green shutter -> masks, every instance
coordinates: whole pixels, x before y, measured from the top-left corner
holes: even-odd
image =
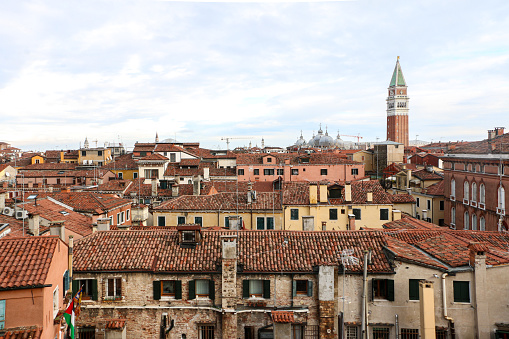
[[[93,279],[92,282],[92,300],[98,301],[98,292],[97,279]]]
[[[387,279],[387,300],[392,301],[394,301],[394,280]]]
[[[409,279],[409,300],[419,300],[419,280],[417,279]]]
[[[79,286],[79,281],[77,280],[73,280],[72,283],[72,295],[74,296],[78,291],[80,287]]]
[[[249,298],[250,294],[249,293],[249,280],[243,280],[243,289],[242,294],[243,298]]]
[[[454,298],[454,302],[466,302],[466,303],[470,302],[470,298],[469,283],[468,281],[453,281]]]
[[[264,280],[263,283],[263,298],[268,299],[270,299],[270,280]]]
[[[182,282],[180,280],[176,280],[178,281],[175,281],[175,299],[182,299]]]
[[[272,217],[268,217],[266,218],[267,226],[267,230],[273,230],[274,228],[274,218]]]
[[[215,285],[213,280],[209,280],[209,298],[212,300],[216,299],[215,298]]]
[[[257,228],[258,230],[262,230],[265,229],[265,225],[264,218],[262,217],[257,217]]]
[[[292,296],[295,297],[296,295],[297,281],[295,280],[293,280],[292,289]]]
[[[309,280],[308,283],[307,297],[308,296],[312,296],[313,294],[313,281]]]
[[[189,282],[189,286],[188,299],[191,300],[195,299],[196,297],[195,284],[195,280],[190,280]]]
[[[153,281],[153,299],[156,300],[160,300],[161,296],[161,281]]]

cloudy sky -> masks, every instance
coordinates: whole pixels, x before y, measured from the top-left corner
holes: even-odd
[[[26,150],[77,148],[85,138],[103,143],[121,141],[131,149],[136,141],[151,142],[158,131],[160,139],[175,138],[180,141],[198,141],[207,148],[226,148],[224,137],[232,137],[230,147],[260,144],[263,136],[266,145],[286,146],[296,142],[301,132],[309,140],[322,123],[334,137],[338,134],[363,136],[363,141],[385,140],[387,88],[398,56],[409,88],[410,104],[410,139],[433,140],[479,140],[486,137],[486,130],[498,126],[509,127],[509,1],[370,1],[274,2],[74,1],[28,0],[0,2],[0,140]]]

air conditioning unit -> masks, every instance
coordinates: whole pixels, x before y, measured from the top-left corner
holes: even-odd
[[[505,215],[505,209],[502,209],[497,207],[497,214],[501,215]]]
[[[473,207],[477,207],[477,202],[475,201],[471,201],[471,206]]]
[[[5,207],[3,210],[3,214],[5,215],[12,216],[14,215],[14,209],[13,209],[9,207]]]
[[[463,204],[468,205],[469,204],[469,200],[467,199],[463,199]]]
[[[455,201],[455,196],[454,195],[450,195],[450,199],[451,201]]]
[[[479,208],[483,210],[485,210],[485,204],[481,203],[479,203]]]
[[[20,211],[16,211],[16,219],[24,219],[28,217],[28,212],[24,210]]]

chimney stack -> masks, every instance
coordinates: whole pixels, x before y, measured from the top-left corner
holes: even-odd
[[[356,229],[355,222],[355,215],[353,214],[348,214],[349,226],[348,224],[349,229],[348,227],[349,230],[354,230]]]
[[[237,215],[232,215],[228,217],[228,224],[229,222],[228,228],[231,230],[238,230],[242,228],[242,227],[240,223],[240,217]]]
[[[40,224],[40,218],[39,214],[35,213],[31,214],[29,214],[29,230],[32,232],[33,236],[39,236]]]
[[[4,208],[5,208],[5,202],[7,193],[5,192],[1,193],[0,194],[0,213],[2,213]]]
[[[198,196],[201,194],[201,190],[200,181],[199,177],[193,177],[193,195]]]
[[[178,197],[179,195],[179,187],[177,183],[175,183],[171,186],[172,190],[172,197]]]
[[[345,202],[351,202],[352,200],[352,190],[350,181],[347,181],[345,184],[345,189],[344,187],[345,193]]]
[[[98,218],[97,221],[97,230],[100,231],[109,231],[110,229],[110,219],[108,218]]]
[[[158,195],[158,184],[157,179],[151,179],[151,194],[154,198],[155,197]]]
[[[65,224],[64,226],[65,221],[55,221],[51,223],[49,227],[50,229],[50,235],[55,235],[59,236],[60,239],[65,242]]]
[[[368,189],[366,195],[366,200],[368,203],[372,203],[373,201],[373,193],[371,189]]]
[[[206,167],[204,167],[203,170],[204,176],[204,180],[207,181],[210,179],[210,168]]]
[[[319,198],[320,203],[326,203],[328,202],[327,191],[327,184],[319,184],[320,190],[320,200]]]

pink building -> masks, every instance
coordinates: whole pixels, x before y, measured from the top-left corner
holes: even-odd
[[[346,159],[341,155],[334,153],[322,153],[302,154],[294,153],[272,154],[238,154],[237,159],[237,175],[239,181],[273,181],[280,177],[286,182],[293,181],[318,181],[322,180],[335,181],[353,181],[365,177],[364,164]]]

